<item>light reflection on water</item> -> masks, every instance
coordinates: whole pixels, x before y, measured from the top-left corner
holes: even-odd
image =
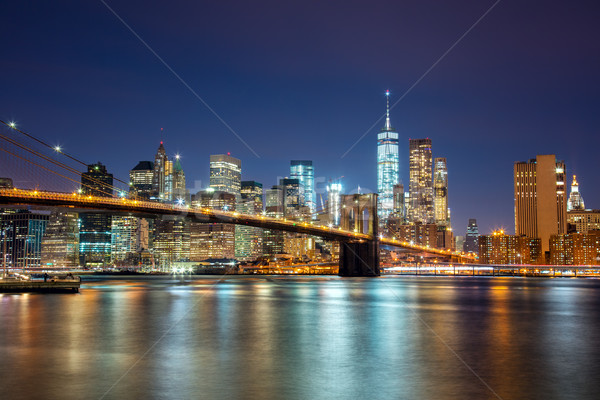
[[[596,375],[600,360],[600,280],[566,279],[391,277],[364,279],[342,279],[334,277],[224,277],[189,277],[184,279],[168,277],[115,278],[101,277],[85,282],[80,294],[40,295],[0,295],[0,385],[3,399],[22,398],[74,399],[89,398],[176,398],[344,399],[403,398],[412,399],[499,398],[452,353],[456,352],[501,399],[596,399]]]

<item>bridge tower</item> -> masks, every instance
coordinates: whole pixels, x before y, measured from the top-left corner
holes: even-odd
[[[372,235],[373,240],[354,240],[342,241],[340,245],[339,268],[339,275],[344,277],[359,276],[380,276],[379,261],[379,251],[377,205],[377,194],[371,193],[369,194],[363,194],[341,195],[341,216],[340,225],[342,229],[364,234]]]

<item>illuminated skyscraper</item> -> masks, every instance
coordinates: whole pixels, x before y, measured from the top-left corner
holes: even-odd
[[[450,221],[448,209],[448,186],[447,167],[446,158],[439,157],[434,159],[434,204],[435,222],[437,225],[450,226]]]
[[[165,183],[167,163],[167,157],[162,140],[155,156],[153,176],[152,185],[152,189],[153,193],[152,197],[158,200],[165,200]]]
[[[573,179],[571,186],[571,191],[568,199],[567,206],[567,211],[578,210],[584,210],[585,208],[583,199],[579,191],[578,183],[574,174]]]
[[[233,194],[238,199],[240,199],[241,181],[241,160],[230,156],[229,154],[210,155],[210,187],[216,189],[214,190]]]
[[[130,172],[130,194],[145,199],[151,199],[153,188],[154,166],[153,162],[149,161],[140,161]]]
[[[243,261],[249,261],[254,260],[262,255],[263,237],[263,230],[259,228],[242,225],[235,225],[235,259]],[[241,200],[236,207],[236,211],[246,214],[255,215],[262,214],[263,208],[263,189],[262,184],[254,181],[242,181],[241,186]]]
[[[175,158],[175,162],[173,168],[173,201],[179,202],[182,201],[187,201],[189,197],[187,192],[186,187],[185,175],[180,162],[180,156],[176,154]]]
[[[316,211],[316,200],[314,188],[314,170],[312,161],[308,160],[292,160],[290,168],[290,178],[298,179],[302,187],[303,197],[301,203],[309,207],[311,215],[314,215]]]
[[[528,162],[515,162],[514,167],[515,230],[516,236],[525,235],[529,238],[541,238],[542,254],[549,252],[550,235],[566,233],[566,198],[565,191],[566,185],[565,162],[557,161],[555,155],[539,155]]]
[[[138,251],[137,235],[140,222],[139,218],[131,216],[113,216],[111,228],[112,233],[111,246],[111,260],[113,263],[120,262],[132,257]]]
[[[476,219],[469,219],[466,234],[463,245],[463,251],[468,252],[479,253],[479,243],[478,245],[479,236],[478,227]]]
[[[79,222],[77,213],[58,211],[53,211],[50,215],[48,223],[42,240],[41,253],[41,262],[42,266],[77,267],[79,264]]]
[[[433,191],[432,172],[432,152],[431,148],[432,144],[431,139],[409,139],[409,176],[410,206],[408,212],[408,219],[410,223],[419,222],[426,224],[434,223]]]
[[[80,227],[79,253],[81,265],[101,265],[109,263],[111,258],[111,223],[112,218],[110,215],[97,213],[79,213]],[[90,195],[100,197],[113,197],[113,175],[108,173],[105,166],[100,163],[88,165],[88,171],[83,173],[81,178],[82,184],[81,190],[84,195]]]
[[[342,184],[338,182],[331,182],[327,187],[328,196],[327,201],[327,210],[329,214],[331,223],[335,226],[339,226],[340,222],[341,210],[341,198]]]
[[[399,157],[398,134],[391,125],[390,116],[389,98],[390,94],[389,89],[386,93],[386,121],[384,126],[378,135],[377,151],[378,177],[378,214],[380,224],[385,224],[388,216],[393,210],[393,187],[399,182]]]

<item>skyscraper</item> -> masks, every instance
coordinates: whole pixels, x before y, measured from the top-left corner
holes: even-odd
[[[450,226],[450,220],[448,210],[448,182],[446,158],[439,157],[434,159],[434,204],[435,222],[437,225]]]
[[[80,213],[79,250],[80,261],[81,265],[102,265],[110,262],[111,256],[111,229],[112,219],[110,215],[98,213]],[[84,195],[90,195],[100,197],[113,197],[113,175],[107,172],[106,167],[100,163],[96,164],[88,165],[88,171],[82,174],[82,185],[81,190]]]
[[[153,197],[158,200],[165,201],[165,185],[167,162],[168,159],[163,145],[163,141],[161,141],[159,147],[155,156],[153,176],[152,186],[153,192]]]
[[[579,186],[575,175],[573,175],[573,180],[571,186],[571,191],[568,200],[567,207],[567,211],[578,210],[584,210],[585,208],[584,201],[579,191]]]
[[[79,264],[79,222],[77,213],[58,211],[53,211],[50,216],[42,241],[41,252],[41,263],[43,266],[64,267],[77,267]]]
[[[180,160],[180,156],[176,154],[175,158],[175,162],[173,168],[173,200],[178,202],[183,201],[187,201],[189,196],[186,190],[186,183],[185,176]]]
[[[393,210],[393,187],[399,182],[399,157],[398,134],[391,125],[390,116],[389,98],[390,94],[389,89],[386,93],[386,121],[384,126],[378,135],[377,150],[378,195],[378,214],[380,224],[385,225],[387,217]]]
[[[477,253],[478,255],[479,249],[479,236],[478,227],[476,219],[469,219],[466,234],[464,240],[463,247],[463,251]]]
[[[5,259],[8,267],[12,268],[25,269],[32,267],[40,267],[42,241],[51,212],[39,210],[28,210],[0,209],[0,231],[3,232],[3,242],[0,248],[0,252],[3,260]],[[4,248],[6,251],[6,256],[4,253]]]
[[[234,194],[238,200],[240,198],[241,182],[241,160],[230,156],[229,154],[210,155],[210,187],[216,189],[214,190]]]
[[[130,194],[145,199],[151,199],[153,188],[154,166],[153,162],[149,161],[140,161],[130,172]]]
[[[302,187],[303,197],[301,203],[309,207],[311,215],[314,215],[316,211],[316,200],[314,188],[314,170],[312,161],[308,160],[292,160],[290,168],[290,178],[298,179]]]
[[[327,199],[327,211],[328,211],[331,223],[335,226],[340,226],[341,208],[341,198],[342,184],[338,182],[331,182],[327,187],[328,196]]]
[[[549,252],[549,244],[550,236],[554,234],[566,234],[565,163],[561,161],[556,161],[555,155],[538,155],[535,159],[525,162],[515,162],[514,167],[515,229],[516,236],[523,235],[529,238],[541,238],[542,254]]]
[[[410,206],[408,212],[408,216],[409,222],[420,222],[424,224],[429,224],[434,223],[433,191],[432,172],[432,140],[428,138],[426,139],[409,139],[409,176]]]
[[[259,228],[242,225],[235,225],[235,259],[243,261],[250,261],[256,259],[262,255],[263,237],[263,230]],[[263,189],[262,184],[254,181],[242,181],[241,186],[241,200],[236,207],[237,212],[253,215],[262,214],[263,208]]]

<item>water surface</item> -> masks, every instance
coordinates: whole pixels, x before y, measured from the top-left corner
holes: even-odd
[[[126,398],[298,399],[599,399],[598,372],[600,365],[600,280],[584,279],[405,277],[359,278],[317,277],[230,277],[97,277],[86,280],[80,294],[0,294],[0,386],[2,399],[122,399]]]

